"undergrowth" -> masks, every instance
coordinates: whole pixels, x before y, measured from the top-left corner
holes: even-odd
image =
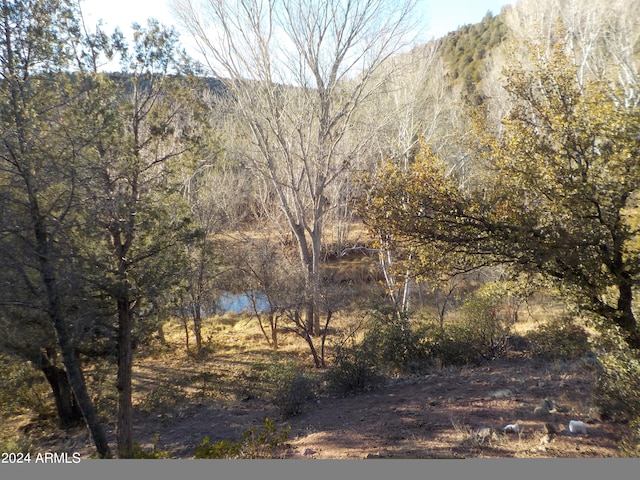
[[[241,440],[237,441],[229,440],[223,440],[215,443],[211,443],[210,438],[206,437],[195,449],[195,458],[200,459],[256,459],[279,458],[285,448],[291,430],[290,426],[280,429],[276,427],[274,420],[266,417],[260,427],[253,427],[242,434]]]

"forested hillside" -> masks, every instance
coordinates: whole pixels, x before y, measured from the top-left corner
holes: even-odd
[[[312,399],[364,393],[392,378],[414,375],[427,382],[448,367],[475,366],[522,357],[566,364],[577,383],[576,362],[588,363],[590,394],[576,412],[598,410],[598,422],[627,426],[619,454],[637,455],[640,442],[640,331],[637,318],[640,265],[640,3],[633,0],[523,0],[426,44],[414,45],[413,1],[275,1],[213,2],[208,10],[189,0],[174,0],[176,18],[202,47],[203,65],[185,55],[176,31],[155,21],[136,27],[130,45],[123,33],[85,24],[76,0],[3,0],[1,9],[0,158],[0,416],[23,425],[18,433],[0,438],[8,450],[34,451],[33,424],[51,430],[87,429],[96,457],[164,456],[164,452],[141,450],[134,428],[141,415],[185,405],[267,400],[280,407],[284,419],[299,414]],[[195,456],[270,456],[268,447],[252,443],[209,444],[204,435]]]
[[[482,101],[482,91],[479,87],[486,75],[487,67],[486,58],[491,56],[503,42],[507,40],[509,30],[505,24],[505,13],[494,16],[489,11],[480,24],[462,26],[459,30],[450,33],[439,41],[439,49],[448,67],[453,85],[459,84],[467,101],[478,103]]]

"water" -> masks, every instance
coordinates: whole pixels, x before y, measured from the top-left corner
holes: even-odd
[[[231,312],[240,314],[246,312],[252,313],[254,309],[252,298],[255,300],[257,311],[262,312],[266,311],[270,308],[266,296],[260,292],[251,292],[239,294],[235,294],[228,292],[226,292],[220,296],[217,303],[219,313]]]

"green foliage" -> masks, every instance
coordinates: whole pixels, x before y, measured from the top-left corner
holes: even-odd
[[[208,436],[195,448],[195,458],[200,459],[243,459],[276,458],[282,449],[286,447],[286,441],[288,440],[290,432],[290,426],[280,429],[277,428],[274,421],[267,417],[259,428],[253,427],[244,433],[240,441],[235,441],[223,440],[212,444]]]
[[[31,364],[0,353],[0,413],[11,416],[30,411],[43,415],[51,413],[50,391],[43,374],[31,366]]]
[[[130,458],[135,459],[167,459],[171,458],[171,450],[162,450],[158,449],[156,445],[160,435],[156,434],[153,441],[154,445],[151,450],[146,450],[142,448],[138,442],[134,442],[133,452]]]
[[[484,72],[485,59],[492,49],[499,45],[507,35],[507,28],[501,15],[493,16],[488,12],[482,21],[473,25],[466,25],[442,38],[440,44],[444,59],[448,63],[453,80],[460,84],[464,95],[473,103],[482,103],[482,94],[478,86]]]
[[[553,319],[547,323],[541,325],[534,330],[525,335],[531,353],[536,356],[555,359],[574,359],[582,356],[591,350],[591,345],[589,341],[589,336],[585,329],[579,325],[575,324],[572,318],[568,317],[561,317]]]
[[[620,449],[623,456],[633,458],[640,458],[640,417],[630,422],[629,427],[629,432],[623,439],[620,446]]]
[[[499,358],[505,355],[510,347],[511,327],[514,321],[517,308],[513,303],[513,297],[508,291],[509,284],[503,283],[489,283],[474,293],[466,297],[454,320],[445,325],[441,328],[434,323],[425,330],[425,343],[428,355],[443,365],[460,365]]]
[[[366,351],[371,352],[370,356],[375,365],[382,371],[403,372],[415,367],[426,359],[425,349],[422,343],[423,333],[413,325],[406,313],[399,313],[394,309],[378,309],[374,314],[364,338],[363,343]]]
[[[427,351],[427,355],[435,365],[445,366],[456,365],[465,365],[473,362],[477,356],[475,352],[473,344],[468,341],[469,335],[463,334],[464,338],[460,338],[459,332],[465,333],[465,329],[448,328],[442,329],[435,321],[425,329],[425,336],[424,341]]]
[[[253,364],[249,373],[243,373],[236,377],[236,395],[240,398],[263,398],[270,402],[277,407],[280,414],[285,418],[299,414],[307,401],[313,397],[315,388],[314,380],[297,364],[290,362],[281,362],[275,359],[271,363],[257,362]]]
[[[162,414],[167,413],[168,410],[173,407],[184,401],[186,396],[184,390],[180,387],[168,382],[159,384],[150,390],[144,397],[140,404],[141,408],[146,411]]]
[[[337,350],[333,364],[326,376],[329,390],[342,396],[380,386],[384,374],[421,372],[436,365],[462,365],[501,357],[508,351],[511,328],[515,314],[511,296],[502,285],[489,284],[482,289],[466,298],[455,321],[443,327],[436,320],[413,321],[406,315],[399,314],[394,310],[380,309],[374,313],[361,342],[340,346]]]
[[[610,330],[602,339],[604,353],[599,356],[599,369],[593,396],[595,404],[600,407],[604,415],[621,422],[629,421],[629,431],[623,440],[620,448],[624,456],[638,457],[640,453],[640,351],[629,348],[624,339],[624,335],[618,330]]]
[[[518,272],[539,274],[562,285],[577,306],[606,320],[608,326],[620,326],[626,331],[630,345],[640,348],[640,336],[632,309],[634,287],[640,278],[640,263],[638,253],[628,248],[637,235],[628,225],[627,211],[631,193],[640,189],[640,144],[637,133],[640,128],[640,118],[635,110],[612,100],[612,94],[605,82],[577,83],[575,67],[559,45],[550,52],[537,52],[531,66],[516,65],[505,73],[513,107],[499,131],[478,117],[467,148],[481,174],[471,182],[464,169],[454,169],[429,146],[423,146],[408,169],[399,168],[390,159],[373,177],[365,179],[365,195],[359,205],[359,212],[373,234],[390,236],[398,243],[415,249],[417,259],[428,258],[426,266],[416,262],[415,268],[441,268],[442,258],[449,262],[448,271],[465,271],[489,265],[506,265]],[[609,302],[604,295],[610,289],[619,297]]]
[[[615,420],[635,420],[640,419],[640,353],[636,350],[630,349],[622,339],[622,335],[616,331],[610,331],[604,338],[604,345],[605,353],[599,355],[599,365],[598,376],[594,393],[594,400],[601,408],[604,414],[611,417]]]
[[[332,365],[326,373],[325,377],[328,390],[334,394],[341,396],[345,396],[369,390],[383,384],[383,377],[378,368],[378,362],[377,353],[373,350],[365,343],[358,344],[354,343],[346,345],[342,345],[337,348]]]
[[[489,360],[504,356],[509,349],[509,339],[511,332],[511,327],[514,321],[513,311],[505,305],[507,294],[503,291],[495,290],[496,284],[488,284],[482,289],[466,298],[461,309],[461,318],[451,328],[452,336],[463,343],[471,345],[474,356]]]
[[[421,369],[428,361],[423,341],[424,335],[421,328],[415,328],[407,314],[399,314],[395,309],[382,307],[375,310],[360,344],[353,341],[341,345],[337,348],[332,365],[326,375],[327,387],[332,393],[343,396],[365,391],[381,385],[384,380],[384,374],[414,372]]]
[[[298,365],[287,363],[283,364],[276,363],[269,365],[264,374],[268,391],[268,397],[273,404],[277,406],[280,413],[284,418],[293,416],[301,412],[306,401],[310,399],[313,395],[313,385],[311,380]]]
[[[28,453],[35,454],[35,449],[30,439],[24,435],[13,435],[3,431],[0,431],[0,452]]]
[[[222,440],[213,444],[212,445],[209,437],[205,437],[201,443],[195,448],[195,458],[200,459],[218,459],[241,458],[243,446],[243,442],[238,442],[226,440]]]

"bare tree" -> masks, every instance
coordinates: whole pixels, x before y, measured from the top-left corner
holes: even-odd
[[[308,300],[304,319],[315,336],[320,333],[319,306],[319,265],[326,212],[338,199],[330,197],[329,187],[344,175],[352,162],[364,151],[371,134],[354,121],[358,113],[380,90],[382,83],[378,74],[385,61],[408,44],[408,35],[416,18],[413,1],[368,0],[364,1],[264,0],[223,1],[219,0],[174,0],[175,10],[184,25],[193,36],[212,74],[224,80],[234,104],[234,113],[238,122],[237,134],[248,148],[242,154],[248,168],[271,182],[298,247],[301,264],[305,272],[305,288]]]
[[[639,104],[638,85],[640,81],[640,60],[637,54],[637,46],[640,39],[640,25],[637,20],[640,15],[640,3],[634,0],[521,0],[514,8],[507,10],[506,22],[511,31],[512,42],[505,47],[517,53],[517,45],[528,45],[523,39],[545,46],[545,50],[548,55],[559,41],[564,42],[576,65],[578,80],[581,85],[590,79],[609,82],[621,103],[630,106]],[[516,55],[526,59],[519,51]]]

